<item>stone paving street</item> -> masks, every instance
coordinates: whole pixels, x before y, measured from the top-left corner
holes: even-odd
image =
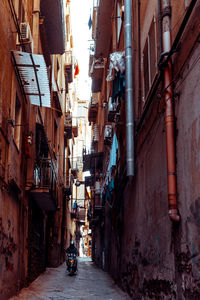
[[[42,274],[27,288],[22,289],[19,295],[9,299],[12,300],[63,300],[67,299],[72,300],[129,300],[130,298],[118,288],[108,274],[95,266],[91,260],[84,258],[79,258],[78,267],[78,274],[73,276],[69,276],[66,268],[65,263],[57,268],[48,268],[44,274]]]

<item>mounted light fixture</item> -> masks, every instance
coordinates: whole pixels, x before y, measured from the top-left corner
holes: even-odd
[[[82,181],[76,180],[75,185],[76,186],[78,187],[79,186],[82,184],[85,184],[85,181]]]

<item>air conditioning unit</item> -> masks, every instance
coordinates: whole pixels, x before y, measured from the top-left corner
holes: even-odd
[[[30,26],[28,22],[22,22],[24,23],[20,23],[20,42],[18,37],[17,45],[24,46],[26,51],[30,53],[32,52],[33,48],[33,42]]]
[[[23,22],[25,23],[20,23],[20,28],[21,38],[23,42],[32,42],[32,38],[30,26],[28,22]]]

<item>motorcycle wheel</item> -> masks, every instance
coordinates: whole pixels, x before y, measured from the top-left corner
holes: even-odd
[[[73,268],[70,268],[69,271],[69,275],[71,275],[71,277],[74,273],[74,272]]]

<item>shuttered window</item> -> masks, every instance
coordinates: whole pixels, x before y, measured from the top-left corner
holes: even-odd
[[[149,88],[149,69],[148,54],[148,39],[147,39],[144,50],[143,56],[143,60],[144,82],[144,91],[145,95],[147,95]]]
[[[156,29],[154,19],[151,24],[150,28],[145,44],[143,52],[143,62],[144,90],[144,96],[146,99],[146,97],[155,77],[157,70],[156,48]]]
[[[18,148],[18,150],[20,145],[21,129],[21,104],[17,94],[16,93],[15,104],[15,122],[14,133],[14,137],[15,143]]]

